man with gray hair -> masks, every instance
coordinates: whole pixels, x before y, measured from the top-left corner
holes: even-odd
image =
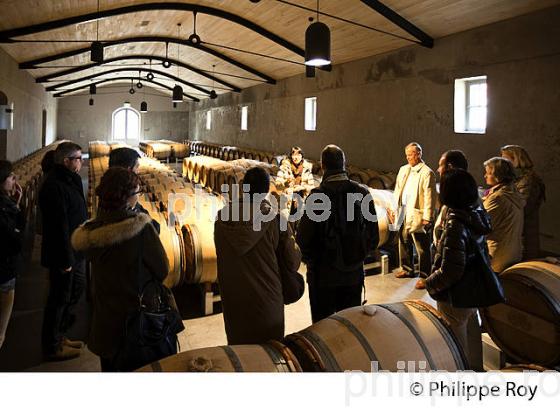
[[[396,278],[408,278],[417,277],[418,273],[415,268],[413,252],[414,246],[419,262],[419,275],[425,279],[431,272],[430,231],[434,219],[436,200],[435,173],[422,161],[422,149],[419,143],[411,142],[405,148],[405,154],[408,163],[399,169],[394,193],[397,209],[390,213],[390,217],[398,222],[402,221],[399,233],[399,250],[400,270],[396,274]]]
[[[43,266],[49,269],[49,293],[44,312],[42,336],[43,353],[48,360],[65,360],[79,356],[83,342],[69,340],[65,334],[72,324],[74,317],[71,313],[71,309],[79,300],[85,287],[85,266],[84,257],[73,250],[70,240],[72,232],[87,219],[87,210],[81,178],[78,174],[82,165],[82,152],[80,146],[72,142],[62,142],[57,148],[54,155],[54,166],[47,176],[39,192],[39,205],[42,215],[43,230],[41,262]]]

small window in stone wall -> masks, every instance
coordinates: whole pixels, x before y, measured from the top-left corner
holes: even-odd
[[[454,116],[454,129],[456,133],[476,133],[483,134],[486,132],[487,118],[487,76],[474,77],[459,79],[455,79]]]
[[[206,130],[211,130],[212,117],[210,109],[206,114]]]
[[[248,106],[242,106],[241,109],[241,130],[247,130],[248,128]]]
[[[305,99],[305,130],[310,131],[316,131],[317,106],[317,97],[310,97]]]

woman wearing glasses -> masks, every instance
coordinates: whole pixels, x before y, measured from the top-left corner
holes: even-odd
[[[16,275],[18,260],[21,254],[22,246],[22,236],[25,223],[24,215],[19,208],[19,204],[22,197],[22,188],[16,181],[16,177],[13,171],[12,165],[9,161],[1,160],[0,163],[0,350],[4,341],[14,302]]]
[[[133,211],[141,191],[139,178],[133,171],[119,167],[109,168],[103,176],[96,190],[99,201],[99,208],[97,217],[81,226],[72,234],[72,245],[78,252],[84,252],[91,265],[93,301],[93,317],[89,343],[89,349],[100,357],[102,371],[113,371],[128,370],[119,368],[116,358],[125,336],[125,323],[127,316],[138,308],[138,289],[152,279],[162,282],[168,273],[168,259],[158,235],[152,224],[149,215]]]

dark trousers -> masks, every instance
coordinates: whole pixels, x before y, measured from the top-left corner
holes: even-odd
[[[401,230],[399,237],[399,251],[400,265],[404,271],[408,271],[411,275],[415,275],[417,273],[415,269],[413,247],[414,247],[418,256],[419,264],[420,276],[425,278],[430,275],[432,262],[431,257],[431,234],[429,230],[427,233],[417,232],[419,233],[411,233],[407,235]]]
[[[54,353],[60,344],[63,337],[74,322],[75,318],[72,312],[73,306],[77,304],[84,290],[86,282],[85,271],[85,262],[78,262],[69,273],[62,270],[51,268],[49,271],[50,282],[49,287],[49,293],[46,306],[45,305],[42,332],[42,343],[44,354],[50,354]]]
[[[363,284],[352,285],[348,286],[323,286],[310,282],[309,284],[309,294],[313,324],[339,311],[352,307],[361,305],[362,301],[362,292]]]
[[[109,359],[100,357],[101,371],[104,372],[117,372],[118,370],[117,368],[114,364],[114,359]]]

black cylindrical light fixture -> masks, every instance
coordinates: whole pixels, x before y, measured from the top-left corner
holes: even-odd
[[[146,77],[149,81],[152,81],[154,78],[155,77],[153,73],[151,72],[149,72]]]
[[[212,99],[216,99],[218,96],[215,90],[211,90],[209,96]]]
[[[89,91],[90,95],[95,95],[96,93],[96,86],[95,84],[91,84],[89,87]]]
[[[89,105],[92,106],[94,105],[94,100],[95,99],[91,98],[89,100]]]
[[[94,62],[99,63],[103,63],[104,59],[104,47],[102,43],[98,41],[96,41],[91,43],[91,61]]]
[[[172,101],[175,102],[182,102],[183,100],[183,90],[181,86],[177,85],[174,86],[173,91]]]
[[[305,64],[311,66],[325,66],[331,64],[331,56],[330,52],[331,46],[330,35],[330,31],[327,25],[321,22],[317,21],[311,24],[310,24],[305,33]]]
[[[146,101],[142,101],[140,105],[140,112],[145,113],[148,111],[148,106]]]

